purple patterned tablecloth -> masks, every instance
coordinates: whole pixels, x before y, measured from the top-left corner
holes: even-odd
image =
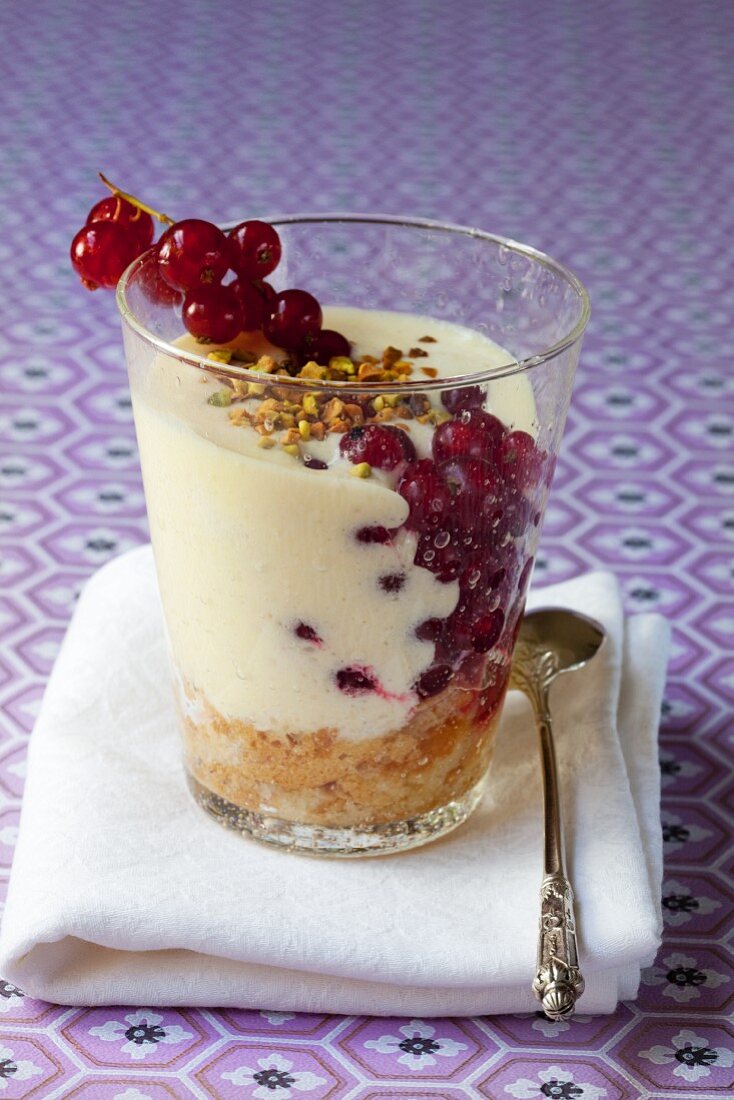
[[[734,1091],[732,931],[734,784],[731,717],[734,688],[734,357],[731,282],[734,223],[734,5],[717,1],[481,0],[345,0],[239,4],[213,0],[126,0],[115,7],[87,0],[21,0],[4,4],[0,179],[0,580],[0,861],[6,886],[22,796],[26,742],[79,587],[98,565],[148,537],[117,315],[111,295],[85,295],[67,266],[68,243],[99,191],[96,169],[175,214],[227,220],[279,211],[344,209],[416,214],[475,225],[527,241],[568,262],[587,283],[595,305],[535,579],[539,584],[603,565],[619,575],[630,611],[658,609],[674,622],[674,645],[662,727],[665,940],[655,966],[644,974],[639,999],[611,1016],[552,1024],[536,1016],[418,1021],[231,1011],[64,1009],[41,1003],[0,982],[0,1090],[8,1097],[162,1100],[166,1098],[519,1098],[725,1097]]]

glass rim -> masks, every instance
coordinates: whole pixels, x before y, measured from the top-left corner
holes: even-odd
[[[580,315],[573,327],[557,341],[534,355],[477,371],[448,378],[403,379],[391,382],[360,382],[277,376],[278,385],[304,387],[310,390],[326,389],[354,393],[392,392],[441,390],[485,383],[534,369],[552,360],[581,339],[588,324],[591,311],[590,298],[584,285],[571,270],[542,251],[509,238],[457,224],[411,217],[346,212],[322,213],[310,213],[278,215],[261,218],[274,226],[306,224],[343,224],[354,223],[424,229],[481,239],[525,257],[556,273],[575,291],[580,305]],[[242,364],[218,362],[195,352],[182,349],[151,332],[135,315],[127,299],[127,289],[133,277],[151,252],[151,248],[136,258],[123,273],[116,287],[116,301],[122,320],[143,339],[164,354],[194,367],[236,379],[262,383],[263,374]]]

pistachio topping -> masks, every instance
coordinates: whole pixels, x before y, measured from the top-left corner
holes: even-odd
[[[224,364],[229,364],[232,359],[232,353],[231,349],[223,348],[218,348],[212,350],[207,353],[207,358]]]
[[[372,468],[370,464],[366,462],[362,462],[353,466],[349,471],[352,476],[359,478],[365,479],[370,477],[372,473]]]
[[[379,359],[369,354],[356,358],[333,356],[326,367],[310,359],[299,368],[296,362],[278,361],[271,355],[250,356],[250,368],[264,376],[262,382],[250,382],[221,375],[217,379],[223,387],[208,398],[210,405],[230,406],[229,419],[234,426],[251,427],[262,437],[259,445],[275,433],[281,433],[280,445],[287,448],[309,441],[322,441],[330,434],[342,434],[354,427],[373,422],[417,420],[422,423],[439,424],[448,418],[442,409],[433,405],[429,397],[418,393],[380,393],[380,383],[405,382],[413,372],[413,365],[399,347],[387,346]],[[288,377],[317,380],[367,383],[377,391],[371,397],[367,394],[338,396],[335,392],[308,391],[301,394],[298,389],[280,380]],[[212,350],[208,356],[215,362],[227,363],[247,356],[247,352],[223,348]],[[420,348],[411,348],[409,355],[419,357],[428,354]],[[433,377],[439,372],[424,366],[421,372]],[[369,471],[354,476],[370,477]]]
[[[213,392],[207,399],[207,403],[212,406],[223,407],[229,406],[231,404],[232,396],[232,391],[227,388]]]

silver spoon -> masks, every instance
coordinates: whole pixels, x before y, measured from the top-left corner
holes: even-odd
[[[549,689],[556,676],[584,665],[596,654],[604,639],[604,630],[597,622],[581,614],[564,609],[544,609],[530,613],[524,617],[514,652],[510,686],[523,692],[532,704],[540,739],[544,798],[544,875],[541,887],[541,907],[537,967],[533,989],[547,1017],[552,1020],[562,1020],[573,1016],[577,999],[584,990],[584,980],[579,967],[572,889],[566,874],[558,780],[549,703]]]

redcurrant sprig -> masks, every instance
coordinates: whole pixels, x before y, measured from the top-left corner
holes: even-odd
[[[348,355],[351,344],[339,333],[323,329],[320,303],[308,292],[294,288],[277,293],[265,279],[279,264],[283,247],[275,227],[255,219],[242,222],[227,234],[211,222],[192,218],[176,221],[114,185],[101,172],[99,177],[112,194],[93,205],[83,228],[73,237],[70,260],[86,288],[115,287],[127,266],[143,253],[152,250],[141,270],[140,286],[153,302],[180,309],[184,327],[201,342],[231,343],[242,331],[261,331],[275,345],[298,357],[314,358],[326,365],[334,355]],[[167,227],[154,246],[154,219]]]

